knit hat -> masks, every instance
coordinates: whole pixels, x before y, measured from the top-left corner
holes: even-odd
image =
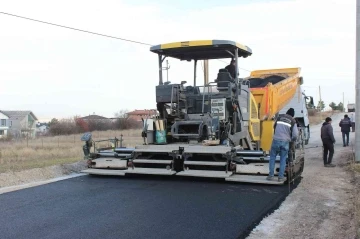
[[[289,110],[285,113],[287,114],[293,117],[294,117],[295,113],[295,112],[293,108],[289,108]]]

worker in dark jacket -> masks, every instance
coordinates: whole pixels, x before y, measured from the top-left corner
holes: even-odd
[[[236,63],[234,59],[232,59],[230,64],[224,68],[230,73],[230,74],[235,80],[236,76]]]
[[[343,117],[345,118],[340,121],[339,125],[341,128],[343,143],[343,147],[349,146],[349,134],[352,126],[350,118],[346,115]],[[346,137],[346,142],[345,139],[345,135]]]
[[[321,131],[321,137],[323,145],[323,156],[324,166],[327,167],[335,167],[335,165],[331,164],[334,153],[334,145],[336,141],[335,140],[333,133],[333,129],[331,123],[332,123],[332,119],[329,117],[328,116],[322,126]],[[329,152],[329,157],[328,155]]]
[[[289,151],[289,146],[290,142],[296,141],[298,134],[298,130],[296,122],[294,118],[295,112],[293,108],[290,108],[285,114],[279,115],[275,123],[274,128],[274,133],[273,140],[270,152],[269,171],[269,175],[266,180],[273,180],[274,176],[275,162],[276,157],[279,153],[280,157],[280,167],[278,177],[278,181],[281,182],[287,181],[284,175],[286,165],[286,161]]]

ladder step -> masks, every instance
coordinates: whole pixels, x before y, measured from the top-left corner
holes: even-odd
[[[268,175],[269,171],[269,162],[265,162],[261,163],[250,163],[245,165],[243,164],[237,164],[236,167],[236,173],[239,174],[253,174]],[[275,168],[276,169],[280,167],[280,165],[279,163],[275,163]],[[274,174],[276,175],[278,174],[275,170]]]
[[[184,161],[184,164],[187,165],[200,165],[215,166],[226,166],[227,164],[227,162],[218,162],[202,161]]]
[[[97,169],[89,168],[91,169],[86,169],[81,171],[81,173],[91,174],[96,175],[101,175],[118,176],[125,176],[125,174],[126,170],[120,170],[102,169]]]
[[[168,160],[154,159],[134,159],[133,162],[136,163],[145,163],[160,164],[171,164],[172,162],[172,160]]]
[[[177,172],[175,171],[165,169],[147,168],[137,168],[131,169],[133,168],[129,168],[124,172],[127,174],[141,174],[158,175],[173,175]]]
[[[108,157],[115,157],[116,154],[118,157],[128,157],[132,155],[130,154],[123,154],[112,152],[101,152],[97,154],[101,155],[99,156]]]
[[[285,183],[283,182],[279,182],[276,180],[271,180],[273,181],[266,180],[266,177],[268,176],[263,176],[245,175],[233,175],[230,177],[225,178],[226,181],[237,182],[252,183],[265,184],[282,185]]]
[[[215,171],[197,170],[185,170],[187,171],[182,171],[177,173],[176,175],[181,176],[197,177],[201,177],[218,178],[226,178],[232,175],[232,172],[225,173],[227,172],[223,171]]]

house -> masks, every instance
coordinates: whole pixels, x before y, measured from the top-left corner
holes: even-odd
[[[144,119],[153,117],[154,116],[157,114],[157,110],[153,109],[145,109],[143,110],[135,110],[127,113],[128,118],[137,121],[142,121],[142,117]]]
[[[98,124],[102,124],[107,123],[105,124],[111,123],[113,122],[112,118],[107,118],[99,115],[93,114],[94,115],[83,116],[85,117],[80,117],[80,119],[84,120],[86,122]]]
[[[1,110],[0,113],[1,113],[8,116],[9,126],[9,133],[16,137],[24,136],[28,136],[31,138],[35,138],[36,134],[36,121],[38,120],[36,116],[30,111],[5,111]]]
[[[49,128],[49,127],[48,123],[37,123],[36,126],[36,133],[41,134],[39,135],[44,135],[48,132]]]
[[[9,116],[1,112],[0,113],[0,138],[6,137],[8,135],[9,125]]]

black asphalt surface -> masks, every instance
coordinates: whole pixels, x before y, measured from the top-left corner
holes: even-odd
[[[95,239],[119,238],[123,239],[134,238],[207,238],[244,238],[251,230],[264,216],[278,207],[288,194],[288,186],[279,186],[230,183],[204,179],[173,179],[158,177],[104,177],[83,176],[0,195],[0,238],[29,239],[52,238],[78,238]]]

